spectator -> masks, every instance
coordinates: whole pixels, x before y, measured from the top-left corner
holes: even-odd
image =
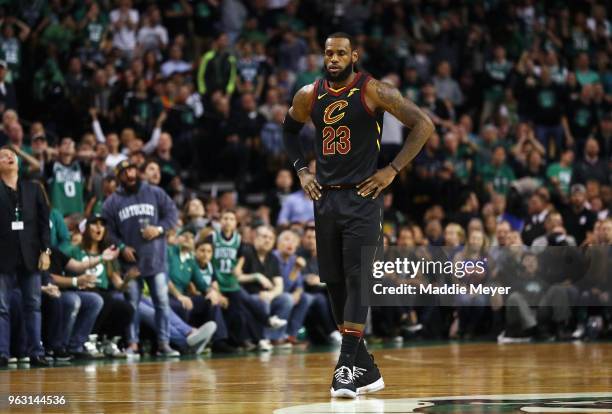
[[[176,313],[186,322],[196,326],[202,325],[200,329],[207,334],[206,342],[211,339],[225,342],[228,334],[221,310],[222,297],[218,290],[214,288],[211,283],[206,281],[194,256],[195,247],[193,234],[189,232],[183,232],[177,237],[178,245],[168,246],[168,257],[170,304],[172,310]],[[188,294],[191,282],[195,287],[195,294]]]
[[[515,176],[514,172],[505,161],[506,157],[506,151],[503,146],[498,146],[493,151],[491,160],[491,164],[486,164],[480,168],[479,174],[481,177],[486,190],[490,193],[495,192],[505,195],[509,190],[511,182],[515,180]]]
[[[129,297],[134,310],[137,310],[145,280],[154,300],[159,351],[161,355],[169,357],[176,356],[177,352],[169,346],[168,318],[169,307],[166,268],[166,243],[163,233],[175,225],[177,218],[177,210],[171,199],[160,189],[140,181],[136,167],[124,160],[116,167],[116,174],[121,184],[121,188],[104,202],[103,216],[107,222],[110,237],[119,247],[122,243],[122,258],[132,267],[136,267],[141,275],[138,280],[130,282]],[[139,319],[136,311],[130,331],[128,355],[136,355],[138,348]]]
[[[268,154],[270,154],[275,157],[280,157],[285,151],[282,141],[282,133],[283,135],[282,127],[287,111],[286,106],[278,105],[272,108],[272,120],[266,123],[261,130],[261,138],[264,148]]]
[[[597,83],[600,81],[598,74],[594,71],[590,69],[589,57],[587,53],[580,53],[576,59],[576,77],[578,82],[581,86],[590,85]]]
[[[97,276],[87,273],[106,262],[116,259],[118,255],[118,250],[109,247],[100,254],[86,261],[79,261],[65,254],[57,248],[52,248],[52,258],[49,270],[49,274],[45,274],[45,279],[43,284],[48,292],[52,292],[58,288],[57,295],[47,294],[42,303],[45,310],[51,313],[45,312],[43,320],[57,329],[53,330],[47,329],[44,338],[47,353],[57,361],[68,361],[76,358],[85,359],[96,358],[101,356],[95,345],[87,340],[92,330],[102,303],[100,297],[91,292],[74,291],[75,287],[79,289],[94,285]],[[66,277],[66,271],[79,276]],[[79,314],[83,306],[83,312]]]
[[[596,117],[596,110],[592,100],[593,90],[591,85],[584,85],[581,90],[579,99],[570,101],[565,117],[561,120],[564,130],[567,144],[574,147],[577,152],[577,157],[581,158],[583,153],[582,151],[587,138],[590,136],[594,129]]]
[[[584,185],[580,184],[575,184],[571,186],[570,195],[570,204],[564,210],[562,214],[566,223],[567,232],[575,238],[577,245],[581,245],[584,240],[588,232],[592,230],[596,220],[595,214],[586,208],[585,204],[586,200],[586,189]]]
[[[522,256],[521,268],[521,272],[518,273],[519,277],[514,281],[513,292],[508,296],[506,307],[506,318],[507,322],[506,329],[498,338],[498,342],[502,343],[515,342],[520,342],[512,338],[524,338],[523,341],[537,334],[537,306],[549,285],[542,279],[537,256],[529,253]]]
[[[41,165],[39,161],[32,156],[32,150],[30,146],[24,144],[24,135],[22,125],[16,121],[8,125],[5,132],[8,139],[8,147],[18,155],[19,169],[20,175],[26,175],[31,172],[40,171]]]
[[[13,16],[5,16],[2,28],[2,35],[0,43],[0,47],[2,50],[5,62],[4,70],[8,70],[5,80],[10,83],[14,83],[20,79],[22,68],[22,49],[31,32],[30,27],[23,22]],[[16,28],[20,30],[16,36]]]
[[[9,314],[10,316],[9,295],[13,285],[17,282],[23,298],[27,344],[27,352],[32,366],[48,366],[49,364],[44,358],[44,351],[41,345],[41,316],[40,312],[41,290],[41,272],[49,268],[51,254],[49,232],[49,208],[42,192],[37,184],[19,178],[17,156],[13,150],[3,147],[0,151],[0,185],[2,205],[3,224],[2,233],[7,235],[2,241],[3,258],[0,269],[0,339],[0,366],[7,367],[9,356],[10,334]]]
[[[77,18],[77,28],[81,33],[82,41],[86,49],[96,50],[100,48],[109,31],[109,15],[101,9],[97,2],[91,2],[87,11],[82,18]]]
[[[299,72],[296,78],[294,86],[294,91],[298,90],[304,86],[309,84],[314,83],[317,78],[321,77],[321,70],[320,66],[319,57],[317,54],[311,53],[306,56],[306,66],[305,70]]]
[[[278,50],[278,55],[277,60],[278,64],[281,69],[290,71],[294,74],[298,72],[298,64],[302,57],[306,55],[307,47],[306,43],[292,31],[288,30],[284,34]]]
[[[610,159],[612,156],[612,113],[607,113],[609,114],[604,114],[600,121],[598,129],[595,137],[598,141],[601,149],[601,154],[602,158],[606,159]]]
[[[535,193],[529,198],[527,210],[529,216],[521,235],[525,244],[530,246],[535,239],[545,234],[545,222],[550,212],[546,202],[540,194]]]
[[[532,248],[531,251],[539,253],[543,250],[538,248],[548,246],[548,242],[552,234],[560,234],[564,235],[568,245],[571,246],[576,246],[576,241],[572,235],[568,235],[566,230],[563,225],[563,218],[558,212],[552,211],[546,217],[544,224],[545,233],[535,238],[531,244]]]
[[[483,295],[476,295],[467,294],[455,296],[455,305],[459,307],[457,308],[457,317],[458,329],[454,332],[449,333],[449,337],[461,337],[468,339],[474,336],[482,327],[484,314],[487,303],[487,298]],[[475,264],[485,258],[487,246],[484,234],[480,231],[476,230],[468,235],[468,239],[464,250],[457,252],[453,260],[456,262],[463,262],[466,269],[466,264],[472,262],[475,270],[469,272],[461,279],[461,283],[476,285],[482,284],[487,282],[487,272],[478,270],[479,268]],[[455,239],[463,234],[456,234],[457,230],[450,223],[446,229],[444,234],[449,233],[450,239]]]
[[[185,204],[184,225],[184,231],[188,231],[195,235],[199,235],[202,229],[203,229],[210,224],[210,221],[206,218],[206,214],[204,205],[202,201],[198,198],[193,198]]]
[[[279,214],[277,222],[278,225],[287,225],[293,223],[305,223],[314,220],[314,211],[312,202],[306,195],[304,191],[301,189],[286,197],[286,198],[282,204]]]
[[[228,52],[228,36],[224,33],[220,33],[216,38],[210,51],[202,55],[197,75],[198,91],[201,95],[211,95],[216,91],[221,91],[223,94],[232,95],[236,86],[236,58]]]
[[[62,214],[58,210],[54,208],[50,208],[50,215],[49,213],[50,221],[50,243],[52,247],[60,249],[64,252],[69,251],[70,247],[70,234],[68,229],[65,223]]]
[[[51,201],[53,205],[62,215],[66,216],[75,213],[83,213],[85,209],[84,202],[85,176],[86,172],[79,161],[75,159],[75,144],[72,138],[66,137],[61,140],[58,152],[58,160],[53,162],[48,163],[45,167],[45,173],[50,191]]]
[[[237,71],[238,75],[237,82],[237,88],[240,93],[250,92],[255,94],[258,99],[260,98],[264,87],[264,64],[255,56],[252,42],[244,41],[239,46],[240,56],[237,62]]]
[[[113,45],[130,59],[136,47],[136,32],[139,22],[139,13],[137,9],[132,8],[132,0],[120,0],[118,8],[111,11],[110,14],[110,19],[113,31]]]
[[[93,278],[93,283],[81,285],[81,289],[85,289],[89,291],[66,292],[67,296],[76,293],[83,309],[79,312],[87,312],[87,316],[77,317],[77,322],[98,315],[94,319],[95,323],[90,331],[106,338],[102,345],[102,353],[108,357],[117,358],[125,358],[125,353],[119,349],[113,338],[119,338],[123,337],[132,319],[134,310],[119,292],[125,291],[130,281],[138,277],[138,273],[128,272],[123,280],[119,274],[118,263],[114,260],[118,255],[118,249],[114,246],[109,246],[106,231],[106,223],[100,215],[93,215],[88,218],[84,225],[83,238],[81,244],[69,250],[67,255],[80,262],[92,263],[101,255],[97,265],[89,268],[83,275],[88,282]],[[102,298],[102,306],[97,313],[93,304],[97,302],[92,294],[96,294]],[[69,353],[76,346],[69,341],[67,349]],[[87,327],[83,326],[83,336],[89,333]],[[93,356],[92,351],[88,350],[87,357]],[[80,281],[77,277],[76,281],[77,287]],[[75,358],[81,356],[77,352]],[[72,285],[76,284],[71,279]],[[78,330],[76,324],[74,330]],[[92,306],[91,310],[86,308]]]
[[[167,78],[175,74],[183,74],[191,71],[192,67],[190,63],[182,59],[182,51],[180,47],[176,44],[170,47],[169,55],[169,59],[161,65],[161,72],[163,77]]]
[[[546,176],[548,179],[551,190],[565,197],[569,196],[570,183],[572,182],[573,174],[573,168],[574,152],[570,149],[566,149],[561,154],[560,162],[549,165],[546,171]]]
[[[158,185],[167,190],[170,186],[171,182],[177,178],[181,169],[177,161],[172,158],[171,152],[173,145],[173,141],[171,135],[165,132],[160,134],[160,138],[159,143],[155,152],[155,156],[154,158],[158,165],[161,171],[161,180]]]
[[[287,322],[293,305],[293,301],[289,293],[284,292],[284,283],[281,273],[278,260],[272,253],[276,236],[272,228],[260,225],[256,230],[254,244],[243,249],[234,272],[242,287],[241,297],[245,305],[252,314],[256,321],[255,336],[259,337],[259,350],[268,351],[272,349],[272,340],[279,344],[285,333]]]
[[[246,7],[239,0],[229,0],[223,2],[220,7],[221,11],[221,27],[224,32],[228,33],[228,39],[230,44],[234,44],[238,37],[241,31],[248,14]]]
[[[0,60],[0,112],[3,112],[8,109],[17,109],[17,100],[16,93],[14,85],[6,80],[8,64],[5,60]]]
[[[304,280],[302,271],[306,266],[306,260],[302,257],[296,255],[297,248],[299,243],[299,236],[291,230],[285,230],[278,236],[277,248],[274,253],[279,262],[280,268],[280,273],[283,278],[283,285],[284,291],[291,294],[293,308],[289,317],[287,328],[287,337],[276,342],[277,345],[289,346],[297,343],[297,333],[303,327],[306,317],[314,303],[315,297],[309,294],[304,291]]]
[[[147,13],[143,16],[141,28],[138,30],[137,39],[137,43],[142,53],[153,51],[158,55],[165,49],[168,44],[168,31],[161,23],[161,15],[158,7],[153,5],[148,8]]]
[[[606,161],[599,158],[600,149],[597,140],[593,138],[589,138],[585,143],[584,148],[584,156],[575,167],[572,177],[572,182],[584,184],[590,180],[594,180],[602,184],[607,184],[609,181],[609,167]]]
[[[482,123],[489,121],[489,117],[493,114],[495,106],[501,101],[504,95],[504,91],[508,84],[512,67],[512,63],[507,60],[505,47],[498,45],[493,48],[493,59],[485,63],[485,74],[487,87],[484,91],[484,103],[483,110],[480,117]]]
[[[436,76],[433,77],[433,83],[437,93],[438,98],[444,101],[449,101],[454,108],[461,106],[463,102],[463,95],[458,83],[451,77],[451,68],[449,62],[443,61],[438,64]]]
[[[553,82],[550,70],[547,66],[541,69],[539,83],[532,80],[531,84],[527,83],[527,90],[532,89],[532,93],[525,97],[530,97],[533,107],[530,112],[535,123],[535,134],[548,153],[550,137],[555,144],[556,151],[558,154],[563,147],[563,131],[561,125],[561,119],[565,110],[566,101],[566,97],[562,88]]]

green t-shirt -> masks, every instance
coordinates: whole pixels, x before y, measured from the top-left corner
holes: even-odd
[[[560,184],[560,188],[563,194],[569,194],[570,183],[572,176],[572,167],[564,167],[559,163],[554,163],[548,167],[546,172],[546,176],[549,180],[553,178],[557,178]]]
[[[91,213],[95,215],[102,214],[102,210],[105,199],[97,199],[96,200],[92,208],[92,209]]]
[[[265,44],[267,41],[267,36],[261,31],[256,29],[254,30],[244,30],[240,36],[248,41]]]
[[[17,158],[18,164],[18,172],[20,177],[28,176],[30,172],[30,164],[29,164],[22,159],[23,158],[18,156]],[[22,145],[20,148],[22,151],[29,155],[33,155],[33,151],[31,147],[26,145]]]
[[[510,185],[515,179],[515,175],[512,169],[506,164],[504,164],[499,167],[495,167],[490,164],[486,164],[481,167],[480,174],[485,184],[492,183],[494,191],[501,194],[506,194],[510,187]]]
[[[240,287],[239,283],[233,272],[238,260],[238,254],[241,243],[241,236],[236,230],[229,240],[224,239],[221,231],[216,231],[212,233],[212,240],[214,252],[212,261],[219,285],[220,290],[223,292],[239,291]]]
[[[84,188],[85,178],[81,170],[79,162],[74,162],[67,166],[57,161],[53,163],[51,172],[48,176],[50,177],[49,184],[50,194],[52,205],[65,216],[74,213],[82,213],[84,210]]]
[[[180,247],[175,245],[169,245],[167,248],[168,266],[169,278],[180,293],[185,294],[190,282],[194,283],[197,289],[201,292],[206,292],[208,286],[205,281],[195,258],[191,253],[181,255]]]
[[[69,51],[71,43],[75,37],[74,32],[70,29],[64,26],[60,22],[53,24],[49,25],[44,31],[42,35],[40,40],[43,45],[48,45],[55,44],[61,52],[65,52]]]
[[[461,182],[465,184],[469,181],[470,175],[470,171],[468,163],[468,158],[471,158],[471,154],[468,145],[461,144],[458,149],[457,153],[454,155],[447,154],[446,159],[451,162],[454,168],[454,174]]]
[[[493,82],[491,86],[485,90],[485,101],[496,102],[501,100],[504,94],[503,85],[509,75],[512,68],[512,63],[508,61],[499,62],[495,61],[485,63],[485,70]]]
[[[113,263],[102,262],[96,266],[85,271],[85,274],[96,276],[96,288],[103,290],[109,290],[109,271],[113,271],[114,267]],[[70,250],[67,252],[69,256],[79,261],[83,261],[88,259],[94,260],[99,254],[90,255],[80,246],[72,246]]]
[[[66,254],[72,248],[71,243],[71,239],[69,231],[64,221],[61,213],[55,208],[51,208],[49,216],[50,222],[50,240],[51,246],[59,248],[62,252]]]
[[[586,71],[576,71],[576,78],[579,84],[583,86],[585,85],[589,85],[597,83],[600,81],[599,75],[594,71],[588,70]]]
[[[108,25],[108,19],[102,18],[104,17],[100,17],[95,21],[91,21],[85,26],[83,35],[84,39],[88,41],[92,46],[97,47],[99,46],[103,39],[103,36]]]
[[[277,16],[276,20],[277,26],[281,27],[286,27],[292,29],[293,32],[301,32],[305,28],[304,24],[301,20],[283,13]]]

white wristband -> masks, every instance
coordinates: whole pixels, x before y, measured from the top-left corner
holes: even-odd
[[[78,286],[77,282],[77,278],[75,277],[73,277],[71,281],[72,285],[72,286],[76,288]]]

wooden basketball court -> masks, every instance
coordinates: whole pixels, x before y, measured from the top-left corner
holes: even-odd
[[[90,412],[123,413],[139,412],[158,413],[334,413],[338,412],[369,413],[452,412],[456,413],[487,412],[612,412],[612,343],[564,343],[499,345],[491,343],[445,343],[390,349],[377,349],[374,353],[387,385],[383,391],[350,401],[331,401],[329,395],[332,367],[337,357],[334,352],[307,352],[296,349],[285,353],[259,354],[230,358],[208,358],[168,361],[100,363],[44,369],[16,369],[0,371],[1,412]],[[8,395],[65,396],[66,406],[37,405],[9,406]]]

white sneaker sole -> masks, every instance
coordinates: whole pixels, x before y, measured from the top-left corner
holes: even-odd
[[[348,389],[343,389],[335,390],[332,388],[330,388],[330,393],[332,398],[346,398],[355,399],[357,396],[357,392],[352,391]]]
[[[284,319],[281,319],[276,316],[269,318],[269,324],[271,329],[275,330],[280,329],[284,327],[288,324],[288,321]]]
[[[199,349],[203,349],[210,340],[216,331],[217,327],[215,321],[208,321],[197,329],[195,332],[187,337],[187,342],[189,346]]]
[[[385,385],[382,377],[376,381],[372,383],[362,387],[357,388],[357,394],[360,395],[371,393],[381,390],[385,388]]]

